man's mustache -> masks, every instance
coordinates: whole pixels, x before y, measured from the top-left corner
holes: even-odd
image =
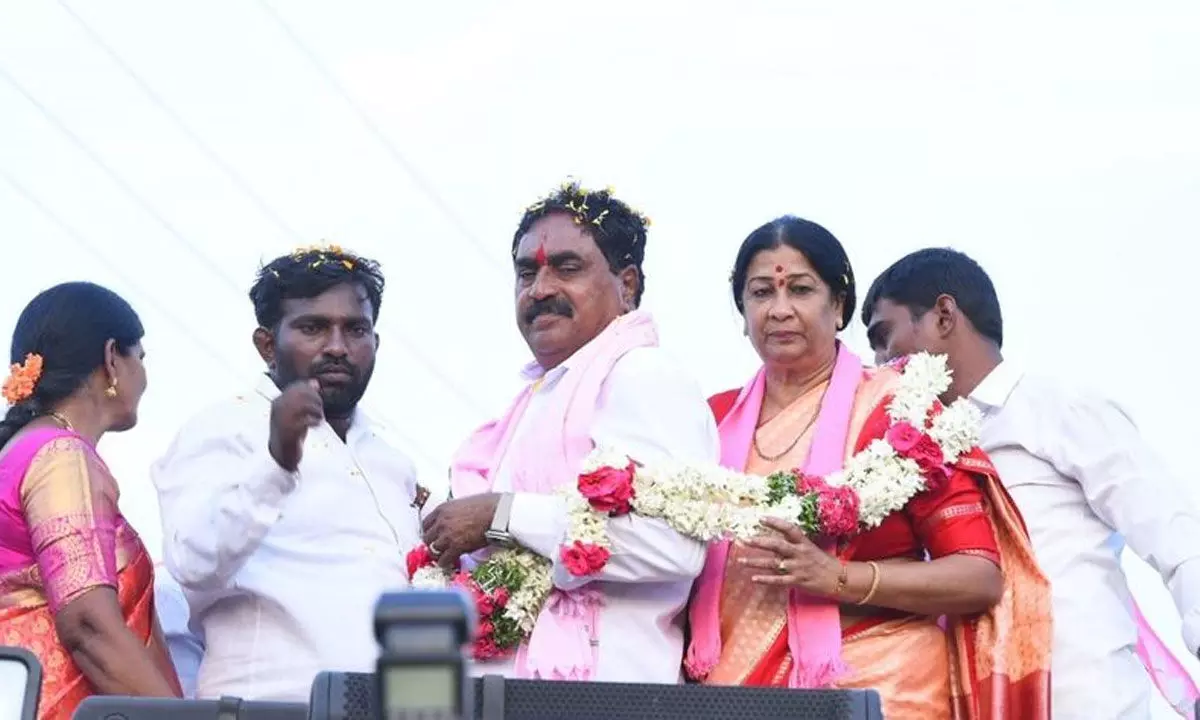
[[[558,296],[552,296],[533,302],[526,310],[523,315],[523,319],[526,324],[532,323],[538,316],[545,314],[549,314],[558,315],[569,319],[573,317],[573,310],[570,304],[564,299]]]
[[[334,360],[321,363],[313,368],[312,373],[314,376],[329,372],[342,372],[347,374],[356,379],[359,375],[356,368],[348,363]]]

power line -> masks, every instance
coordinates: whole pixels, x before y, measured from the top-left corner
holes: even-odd
[[[189,241],[160,213],[76,134],[67,127],[53,112],[30,93],[8,72],[0,65],[0,76],[41,113],[48,122],[64,135],[84,154],[105,173],[107,177],[148,214],[165,230],[182,244],[196,260],[202,264],[234,291],[240,294],[240,289],[210,258]]]
[[[247,181],[191,128],[177,111],[172,108],[103,38],[97,31],[64,0],[57,1],[84,31],[92,41],[106,53],[110,58],[176,125],[240,190],[248,196],[260,211],[274,222],[286,233],[303,242],[303,236],[289,225],[253,188]],[[406,340],[404,332],[396,332],[400,341],[418,361],[448,387],[461,403],[481,414],[485,411],[455,383],[442,376],[431,359]]]
[[[71,7],[66,0],[58,0],[58,4],[71,16],[85,33],[141,90],[153,103],[157,105],[200,150],[216,166],[244,193],[263,214],[267,216],[286,233],[298,241],[303,241],[303,236],[288,224],[254,189],[249,183],[196,133],[173,108],[168,105],[165,101],[99,34],[94,28]]]
[[[46,106],[19,84],[13,76],[0,65],[0,76],[40,111],[45,118],[106,174],[108,178],[146,212],[150,215],[193,256],[237,294],[241,295],[242,291],[235,282],[198,247],[189,240],[77,135],[72,131]],[[407,341],[402,333],[398,337],[399,341],[417,361],[421,365],[453,394],[460,403],[482,415],[486,412],[454,382],[450,380],[428,356],[414,343]]]
[[[439,210],[461,235],[469,241],[485,261],[502,271],[507,272],[506,266],[494,257],[484,244],[423,175],[404,155],[342,85],[316,54],[297,34],[267,0],[256,0],[259,5],[272,19],[308,61],[314,69],[344,101],[367,129],[385,149],[388,155]]]
[[[144,297],[200,350],[240,381],[244,377],[229,360],[191,330],[191,325],[172,313],[166,306],[156,301],[153,294],[149,292],[103,253],[98,246],[66,221],[10,173],[0,166],[0,177],[75,243],[83,248],[122,282]],[[410,450],[433,466],[438,465],[420,449],[421,445],[397,430],[395,424],[373,409],[369,413],[379,418],[397,438],[409,446]]]
[[[4,179],[13,189],[63,232],[69,238],[82,247],[124,284],[134,289],[147,298],[154,298],[151,294],[143,290],[138,283],[117,264],[108,258],[99,248],[63,219],[35,195],[23,184],[0,166],[0,178]],[[190,325],[172,313],[161,304],[153,303],[156,308],[200,349],[236,376],[241,376],[232,367],[228,360],[212,348],[192,331]]]

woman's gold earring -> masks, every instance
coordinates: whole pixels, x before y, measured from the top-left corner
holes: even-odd
[[[106,397],[111,398],[116,398],[118,393],[117,390],[117,380],[112,380],[110,385],[106,388],[105,393]]]

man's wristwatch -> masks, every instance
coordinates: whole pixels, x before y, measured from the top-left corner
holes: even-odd
[[[483,534],[490,545],[506,548],[511,548],[515,546],[516,542],[513,536],[509,531],[509,524],[512,504],[514,496],[512,493],[502,493],[498,502],[489,529]]]

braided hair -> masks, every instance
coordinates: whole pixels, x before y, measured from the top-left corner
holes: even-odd
[[[640,305],[645,283],[643,265],[647,235],[650,219],[614,196],[612,188],[595,191],[582,188],[577,181],[568,180],[550,194],[526,208],[512,240],[512,254],[514,258],[521,239],[539,219],[554,214],[570,215],[577,224],[588,231],[608,263],[611,272],[615,274],[630,266],[635,267],[638,281],[633,300],[634,307]]]

